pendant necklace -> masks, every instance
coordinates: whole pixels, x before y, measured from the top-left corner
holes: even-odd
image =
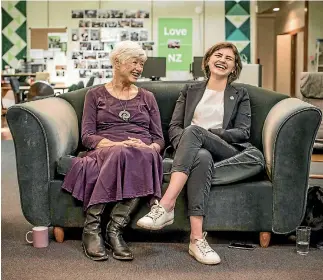
[[[122,108],[122,110],[118,113],[120,114],[118,114],[121,119],[127,122],[128,122],[131,116],[129,111],[125,110],[127,109],[127,104],[130,97],[130,93],[128,89],[128,98],[125,103],[125,105],[124,107],[121,101],[117,92],[116,90],[116,93],[117,97]]]

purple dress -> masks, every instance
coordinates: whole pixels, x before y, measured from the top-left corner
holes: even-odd
[[[131,137],[141,139],[145,144],[158,143],[163,150],[164,144],[159,109],[152,93],[140,87],[137,96],[127,101],[118,99],[111,95],[103,85],[91,90],[86,94],[82,122],[82,144],[90,150],[84,158],[74,157],[72,165],[64,180],[62,188],[69,192],[77,199],[83,202],[85,210],[92,205],[117,201],[127,198],[150,196],[160,198],[161,194],[162,174],[162,158],[154,149],[117,146],[94,149],[102,139],[106,138],[112,141],[124,141]],[[125,107],[131,116],[128,122],[121,119],[118,114]]]

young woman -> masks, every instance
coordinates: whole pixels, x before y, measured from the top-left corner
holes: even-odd
[[[146,229],[157,230],[174,222],[174,209],[177,197],[186,183],[187,187],[188,211],[191,228],[189,253],[200,262],[206,264],[216,264],[220,262],[220,257],[209,245],[205,239],[206,235],[203,231],[203,221],[206,211],[210,189],[212,184],[226,184],[247,178],[260,172],[264,166],[263,154],[249,143],[251,120],[251,111],[248,93],[245,88],[236,88],[230,84],[238,78],[242,68],[241,61],[237,49],[233,44],[227,42],[214,45],[205,53],[202,66],[208,81],[184,87],[177,102],[170,125],[169,134],[172,145],[176,150],[172,170],[171,179],[166,192],[160,201],[156,201],[150,212],[137,222],[138,226]]]

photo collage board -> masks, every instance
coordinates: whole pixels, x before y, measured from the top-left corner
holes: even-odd
[[[101,79],[107,79],[112,78],[112,66],[109,60],[109,56],[114,47],[117,42],[129,40],[138,42],[146,51],[153,51],[154,42],[149,41],[149,37],[148,30],[144,28],[144,20],[150,17],[149,12],[142,10],[135,10],[102,9],[98,10],[72,10],[72,19],[78,20],[78,28],[71,29],[71,37],[73,48],[71,55],[71,59],[73,60],[74,68],[79,70],[79,78],[88,78],[91,76]]]

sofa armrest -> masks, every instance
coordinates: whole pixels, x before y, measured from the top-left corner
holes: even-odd
[[[269,177],[272,182],[273,188],[273,232],[282,233],[287,233],[293,231],[301,222],[305,211],[309,172],[313,145],[322,117],[321,111],[317,108],[296,98],[289,98],[281,101],[272,108],[267,117],[263,129],[263,145],[266,164],[266,170]]]
[[[56,172],[56,164],[60,157],[66,154],[73,154],[77,148],[79,137],[78,120],[75,112],[72,106],[66,101],[55,97],[51,97],[46,99],[15,105],[9,108],[6,116],[9,128],[12,134],[15,148],[18,180],[20,193],[21,205],[24,216],[32,225],[50,225],[50,219],[48,189],[51,180],[53,180]]]

